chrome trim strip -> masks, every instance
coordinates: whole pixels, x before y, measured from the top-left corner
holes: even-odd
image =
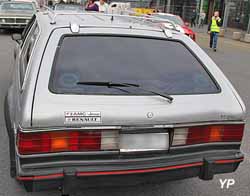
[[[44,128],[45,127],[41,128],[22,128],[19,124],[19,131],[24,133],[41,132],[47,131],[51,132],[50,131],[71,130],[99,130],[97,131],[102,130],[119,130],[123,128],[120,126],[98,126],[82,127],[60,127]]]
[[[130,126],[122,125],[108,126],[102,125],[104,126],[94,126],[76,127],[78,126],[72,127],[63,127],[65,126],[59,127],[40,127],[27,128],[21,127],[21,125],[18,126],[19,131],[26,133],[33,132],[51,131],[68,130],[101,130],[99,129],[106,130],[110,129],[112,130],[114,129],[119,130],[123,129],[127,130],[131,129],[131,130],[135,129],[139,129],[146,128],[144,129],[155,128],[171,128],[188,127],[193,126],[212,125],[217,125],[224,124],[222,125],[229,124],[245,124],[245,121],[239,121],[219,121],[199,122],[196,123],[192,122],[188,123],[168,124],[148,125],[141,125],[135,126],[137,125]]]
[[[57,156],[74,155],[87,155],[85,156],[92,155],[118,155],[119,153],[119,151],[118,150],[110,151],[97,151],[81,152],[65,152],[49,153],[39,154],[27,155],[23,155],[19,154],[17,147],[16,145],[16,152],[18,157],[23,158],[30,158],[37,157],[35,158],[44,157],[52,157]]]
[[[23,80],[23,82],[21,85],[19,81],[21,91],[23,91],[25,87],[27,82],[27,78],[31,68],[31,62],[33,58],[34,54],[33,56],[34,51],[37,46],[37,43],[41,35],[41,29],[37,21],[35,21],[30,30],[29,34],[27,36],[28,38],[33,28],[37,28],[35,27],[37,24],[38,32],[38,33],[34,44],[31,52],[30,57],[31,61],[30,59],[29,61],[26,68]],[[25,43],[26,39],[25,41],[24,39],[24,45]],[[20,52],[22,53],[22,48]]]
[[[88,166],[92,164],[102,166],[100,165],[109,164],[114,164],[123,162],[123,164],[130,163],[128,162],[140,161],[144,161],[148,159],[151,159],[153,157],[149,158],[144,158],[126,159],[119,160],[119,159],[100,160],[76,160],[78,161],[73,160],[61,161],[57,161],[56,164],[64,164],[64,166],[70,165],[74,164],[72,165],[84,166]],[[54,167],[52,166],[56,163],[54,162],[46,162],[44,163],[31,163],[25,164],[21,167],[23,168],[26,169],[37,167],[41,168],[42,167],[46,168],[47,167]],[[163,158],[159,156],[160,157],[154,157],[154,160],[160,160]]]
[[[0,22],[0,25],[18,25],[16,26],[21,25],[27,25],[27,23],[15,23],[17,22],[9,23],[4,23]]]
[[[10,16],[0,16],[0,19],[31,19],[31,17],[27,16],[20,17]]]
[[[93,165],[97,166],[101,166],[100,167],[107,164],[115,164],[113,165],[119,164],[123,164],[136,162],[147,161],[149,158],[150,160],[153,158],[155,161],[164,159],[169,155],[165,155],[164,157],[161,156],[153,157],[128,159],[125,158],[121,160],[117,159],[96,160],[65,160],[67,161],[62,160],[54,162],[46,162],[32,163],[28,163],[21,165],[22,169],[32,169],[37,168],[41,169],[55,166],[56,163],[57,167],[58,169],[58,165],[62,165],[59,167],[76,166],[81,166],[81,167]],[[201,156],[201,158],[204,154],[204,151],[199,151],[201,152],[193,152],[192,154]],[[234,150],[223,150],[223,153],[232,153],[230,152],[238,153],[238,151]],[[213,154],[219,151],[215,150],[210,150],[205,152],[206,153]],[[182,156],[187,157],[191,156],[186,154],[184,155],[175,155],[175,157],[179,157]]]
[[[49,153],[40,154],[28,155],[23,155],[19,154],[17,147],[16,145],[16,152],[19,158],[30,158],[49,157],[57,156],[76,155],[117,155],[120,153],[126,153],[123,151],[116,150],[112,151],[98,151],[92,152],[94,151],[88,152],[67,152]],[[173,147],[169,146],[169,150],[174,150],[181,149],[186,148],[184,149],[191,148],[206,146],[221,145],[221,146],[230,145],[239,145],[242,143],[240,142],[215,142],[213,143],[208,143],[198,144],[183,146],[175,146]],[[156,150],[159,151],[163,151],[161,150]],[[230,149],[227,150],[230,151]],[[210,149],[209,151],[211,151]]]
[[[205,146],[212,146],[216,145],[220,146],[231,145],[239,145],[242,143],[240,142],[212,142],[208,143],[204,143],[198,144],[186,145],[174,146],[170,146],[170,150],[177,150],[185,148],[186,149],[191,148],[195,148]]]
[[[195,126],[210,125],[220,125],[235,124],[245,124],[245,121],[237,120],[239,121],[217,121],[203,122],[191,123],[193,122],[188,123],[184,123],[182,124],[183,123],[173,125],[173,128],[186,127]]]

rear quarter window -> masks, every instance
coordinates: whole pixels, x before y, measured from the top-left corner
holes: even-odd
[[[49,89],[54,93],[63,94],[81,94],[114,95],[130,95],[120,89],[109,88],[105,86],[97,86],[79,85],[78,82],[101,82],[106,81],[130,83],[135,83],[145,88],[159,91],[170,94],[205,94],[218,93],[219,89],[214,80],[197,58],[181,43],[177,41],[172,41],[164,39],[157,39],[141,37],[111,36],[83,36],[66,36],[61,39],[54,61],[50,79]],[[129,89],[130,94],[143,95],[148,94],[140,89],[126,87],[118,87],[124,89]]]

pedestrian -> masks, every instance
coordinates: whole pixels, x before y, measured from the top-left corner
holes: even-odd
[[[192,12],[191,17],[191,27],[195,26],[194,27],[197,25],[196,24],[196,20],[197,14],[195,8]]]
[[[203,9],[200,13],[199,18],[199,28],[203,27],[204,25],[205,20],[206,16],[206,14]]]
[[[210,35],[210,48],[214,48],[213,49],[216,53],[217,47],[218,37],[220,32],[220,28],[222,25],[222,21],[220,17],[219,16],[219,12],[217,11],[215,11],[213,16],[208,26],[208,32]]]
[[[96,2],[94,2],[98,5],[99,11],[100,12],[102,12],[107,13],[108,11],[109,6],[108,5],[105,1],[106,0],[100,0]]]
[[[98,12],[99,11],[99,7],[98,6],[95,2],[94,0],[88,0],[88,1],[85,8],[86,11],[97,11]]]

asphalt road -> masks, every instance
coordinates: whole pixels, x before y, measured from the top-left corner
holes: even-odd
[[[250,126],[250,112],[248,109],[247,118],[248,122],[246,128],[243,141],[242,150],[245,154],[245,159],[238,169],[235,173],[219,175],[215,176],[212,181],[203,181],[197,178],[188,179],[163,183],[155,185],[143,185],[131,187],[118,187],[80,190],[72,194],[76,196],[94,196],[98,195],[117,196],[123,195],[128,196],[197,196],[250,196],[250,132],[248,131]],[[26,193],[23,187],[18,184],[15,180],[10,178],[9,173],[8,146],[7,136],[4,124],[3,106],[4,96],[8,87],[13,67],[13,59],[12,61],[14,43],[11,39],[9,33],[0,33],[0,124],[1,128],[0,135],[0,196],[52,196],[56,196],[60,195],[58,191],[50,192],[30,193]],[[247,107],[250,108],[250,44],[246,44],[226,39],[220,39],[218,52],[215,53],[208,48],[208,36],[204,34],[198,35],[198,42],[204,49],[214,60],[224,72],[239,92]],[[235,179],[235,184],[228,189],[221,189],[220,183],[220,179]]]

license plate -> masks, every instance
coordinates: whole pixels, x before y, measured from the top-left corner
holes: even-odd
[[[168,150],[169,146],[169,137],[168,133],[144,133],[142,134],[120,134],[120,151],[122,152],[141,151],[147,151],[164,150]]]

